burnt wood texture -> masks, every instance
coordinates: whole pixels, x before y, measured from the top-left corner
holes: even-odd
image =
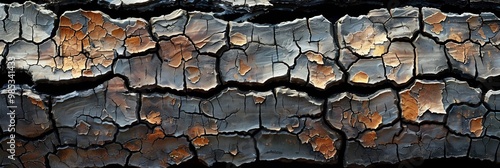
[[[494,13],[500,2],[491,0],[408,2],[404,1],[248,0],[185,1],[161,0],[47,0],[35,2],[0,2],[0,58],[1,62],[0,121],[1,135],[0,165],[7,167],[99,167],[114,165],[140,167],[166,167],[185,164],[193,160],[209,166],[220,163],[227,163],[237,166],[265,161],[290,161],[335,165],[342,167],[371,166],[383,163],[395,164],[414,159],[464,158],[483,160],[499,166],[500,157],[500,20]],[[362,14],[338,13],[339,18],[314,13],[315,8],[324,5],[350,9],[357,6],[374,7]],[[280,11],[299,11],[308,15],[275,23],[261,17],[274,17]],[[9,131],[10,117],[6,106],[16,106],[16,133]],[[16,135],[15,160],[9,159],[8,142],[12,133]],[[9,71],[15,71],[15,89],[9,88]],[[455,10],[470,10],[459,13]]]

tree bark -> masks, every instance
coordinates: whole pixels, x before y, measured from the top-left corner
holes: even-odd
[[[309,0],[299,1],[278,0],[164,1],[145,0],[141,1],[115,0],[79,1],[47,0],[38,2],[0,4],[0,40],[1,82],[3,87],[0,91],[1,165],[8,167],[103,167],[108,166],[155,167],[202,165],[215,167],[223,163],[239,166],[289,162],[346,167],[389,165],[403,167],[425,165],[422,161],[449,158],[480,160],[498,167],[500,156],[500,100],[500,19],[495,15],[500,4],[496,1],[460,1],[456,3],[438,2]],[[280,11],[301,16],[293,20],[275,15]],[[371,9],[360,15],[347,12],[359,6]],[[329,5],[346,13],[316,11]]]

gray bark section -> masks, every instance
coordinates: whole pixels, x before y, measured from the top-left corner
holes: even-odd
[[[114,19],[99,11],[67,11],[57,19],[54,13],[37,4],[27,2],[23,4],[4,4],[0,14],[5,35],[0,37],[0,49],[4,67],[14,57],[16,69],[28,71],[35,82],[49,81],[60,87],[72,87],[63,82],[88,78],[96,78],[112,74],[112,78],[95,87],[60,95],[49,95],[26,85],[16,85],[17,89],[2,88],[0,98],[1,106],[16,105],[17,143],[16,161],[7,159],[9,152],[0,150],[1,165],[23,167],[100,167],[113,164],[143,167],[164,167],[180,164],[194,157],[209,165],[219,162],[230,162],[236,165],[263,160],[306,160],[318,163],[338,163],[348,166],[393,163],[419,158],[467,157],[499,162],[500,115],[496,104],[500,104],[499,92],[485,87],[486,81],[497,78],[500,73],[497,63],[499,53],[497,43],[500,20],[491,13],[471,14],[456,14],[444,13],[437,9],[409,7],[390,9],[377,9],[358,17],[345,16],[333,23],[322,16],[294,20],[274,25],[227,21],[215,18],[213,13],[177,11],[147,20],[138,18]],[[3,149],[8,149],[10,117],[8,113],[0,113],[0,124]],[[270,6],[274,3],[263,1],[226,1],[234,6]],[[145,5],[151,2],[107,1],[122,6]],[[458,70],[460,79],[437,74],[450,73]],[[351,88],[372,89],[369,94]],[[15,96],[15,104],[10,102],[9,93]],[[195,92],[212,94],[197,97]],[[272,83],[286,86],[269,87]],[[433,75],[440,79],[424,79]]]

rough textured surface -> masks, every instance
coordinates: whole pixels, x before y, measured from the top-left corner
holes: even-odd
[[[419,123],[425,121],[440,122],[444,122],[444,118],[447,113],[450,106],[454,104],[461,104],[466,103],[473,104],[477,104],[481,102],[481,90],[477,88],[472,88],[465,82],[451,78],[447,78],[442,81],[418,80],[417,79],[411,87],[400,92],[400,103],[402,111],[402,119]]]
[[[345,132],[348,138],[355,138],[360,133],[370,129],[377,129],[393,122],[398,118],[397,99],[395,92],[387,89],[385,89],[371,95],[365,96],[361,96],[349,93],[343,93],[335,95],[328,99],[328,111],[326,115],[327,121],[334,127]]]
[[[453,14],[436,8],[412,6],[374,9],[358,16],[340,16],[320,15],[268,24],[251,22],[261,16],[269,17],[278,9],[287,10],[325,4],[365,4],[365,1],[328,1],[247,0],[184,1],[118,0],[77,1],[45,0],[46,4],[24,3],[0,4],[0,65],[2,87],[0,91],[0,149],[0,167],[95,167],[114,166],[155,167],[184,166],[192,161],[214,167],[222,163],[243,166],[263,161],[294,161],[338,165],[343,167],[406,163],[419,159],[468,158],[498,163],[500,159],[500,106],[499,19],[492,12]],[[476,5],[498,3],[494,1],[461,1],[453,5],[470,8]],[[53,10],[56,3],[62,6],[80,5],[87,10]],[[106,13],[87,8],[98,4]],[[192,11],[203,8],[216,13]],[[130,13],[112,13],[129,9]]]

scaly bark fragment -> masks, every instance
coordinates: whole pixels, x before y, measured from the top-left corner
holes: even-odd
[[[232,134],[232,135],[205,136],[202,137],[208,139],[208,144],[202,146],[197,149],[198,157],[200,159],[208,165],[211,166],[216,162],[229,162],[237,166],[247,163],[254,162],[258,156],[256,151],[255,144],[252,137],[246,136],[237,135]]]
[[[126,150],[122,148],[120,144],[113,143],[98,147],[86,149],[83,149],[75,147],[68,147],[58,148],[57,153],[49,153],[48,158],[50,167],[62,167],[66,168],[83,166],[81,167],[102,167],[113,164],[118,165],[125,166],[127,158],[130,153]]]
[[[296,62],[298,63],[290,72],[290,82],[292,83],[307,84],[319,89],[326,89],[330,87],[335,84],[339,83],[342,79],[343,73],[333,60],[327,59],[329,58],[324,58],[322,54],[316,53],[310,51],[300,55]]]
[[[129,93],[124,86],[123,80],[119,78],[115,78],[97,87],[97,88],[85,91],[74,92],[64,95],[55,97],[53,101],[52,110],[56,126],[63,144],[72,144],[84,148],[93,145],[102,145],[107,142],[113,141],[117,128],[115,124],[119,126],[127,126],[137,121],[136,111],[137,101],[137,97],[135,93]]]
[[[438,74],[448,69],[447,59],[444,50],[444,46],[438,44],[432,39],[422,35],[418,35],[414,42],[413,42],[416,48],[415,54],[416,54],[416,76],[423,75],[431,75]]]
[[[446,53],[451,63],[451,69],[457,70],[463,74],[467,75],[474,78],[480,73],[488,73],[483,71],[484,69],[481,65],[482,61],[480,45],[469,41],[462,44],[451,42],[446,43]]]
[[[2,37],[2,40],[9,43],[21,39],[36,43],[40,43],[50,37],[52,32],[54,28],[54,20],[56,19],[56,15],[50,10],[45,9],[40,5],[30,1],[26,1],[25,3],[21,4],[17,3],[7,4],[0,3],[0,20],[3,22],[0,25],[0,37]]]
[[[133,88],[140,88],[146,86],[151,86],[156,84],[162,81],[158,81],[158,79],[162,79],[175,82],[178,81],[183,81],[183,75],[178,75],[171,77],[162,77],[162,71],[161,73],[162,64],[159,58],[154,54],[148,54],[144,56],[140,56],[124,59],[118,59],[115,64],[113,68],[113,73],[123,75],[127,77],[129,82],[129,86]]]
[[[275,95],[267,94],[266,101],[260,105],[260,117],[262,126],[267,129],[276,131],[285,130],[291,133],[296,133],[302,130],[305,121],[303,117],[314,116],[319,116],[323,110],[323,101],[319,99],[310,96],[306,93],[282,87],[273,89]]]
[[[338,42],[341,48],[347,48],[354,53],[363,57],[379,57],[386,53],[390,42],[387,38],[387,33],[383,24],[384,23],[375,23],[370,20],[366,15],[362,15],[358,17],[353,17],[346,15],[336,22],[337,31],[338,37]],[[365,40],[358,40],[363,39]]]
[[[411,39],[415,33],[419,30],[419,8],[415,7],[405,6],[407,7],[398,8],[394,8],[390,10],[390,14],[391,18],[384,23],[385,26],[387,30],[387,34],[388,38],[392,40],[395,39],[400,38]]]
[[[324,159],[331,161],[335,163],[337,162],[338,153],[337,153],[340,148],[341,138],[340,140],[340,135],[336,132],[330,129],[322,119],[306,119],[305,126],[302,132],[297,135],[302,143],[309,143],[314,151],[322,154]]]
[[[318,162],[329,162],[320,152],[314,150],[311,145],[301,142],[296,135],[289,133],[285,132],[281,132],[261,131],[255,137],[257,143],[257,147],[260,154],[259,157],[260,160],[265,160],[270,161],[282,159],[291,160],[296,160],[300,159],[311,160]]]
[[[9,125],[12,124],[11,121],[12,117],[15,117],[16,130],[14,131],[18,134],[29,138],[36,138],[53,129],[51,121],[49,117],[49,112],[48,101],[47,97],[33,93],[27,86],[13,85],[18,89],[12,90],[8,90],[11,88],[5,88],[0,91],[1,94],[0,99],[1,104],[12,106],[16,106],[16,109],[9,110],[4,106],[1,107],[5,109],[4,113],[0,113],[0,125],[3,133],[8,133],[13,130],[9,130]],[[12,99],[15,103],[11,105],[10,101],[9,94],[16,96]],[[12,91],[15,93],[8,93]]]
[[[111,65],[116,55],[121,55],[128,56],[132,54],[142,53],[154,48],[156,43],[151,38],[147,30],[149,27],[147,21],[142,19],[132,18],[121,20],[113,19],[101,12],[77,10],[66,12],[60,17],[59,27],[56,34],[55,40],[59,50],[58,56],[54,58],[56,62],[56,66],[51,67],[57,69],[61,69],[64,73],[71,72],[71,78],[76,78],[84,76],[89,77],[94,77],[105,73],[111,71]]]
[[[473,107],[466,105],[458,105],[451,108],[447,118],[447,122],[446,124],[450,130],[454,131],[459,134],[466,135],[473,137],[481,137],[483,133],[484,128],[483,127],[483,116],[487,113],[487,109],[481,105],[477,107]]]
[[[373,85],[378,84],[386,80],[385,74],[384,65],[382,58],[372,58],[370,59],[359,59],[355,62],[350,67],[347,71],[349,75],[348,80],[348,82],[354,85]]]
[[[220,51],[227,46],[226,41],[225,33],[227,25],[227,22],[214,17],[214,16],[206,13],[198,12],[190,12],[188,21],[184,30],[185,34],[193,43],[197,50],[202,53],[220,54]]]
[[[396,120],[398,116],[397,101],[396,93],[389,89],[384,89],[370,95],[364,96],[354,94],[346,92],[331,96],[328,100],[328,111],[325,117],[332,126],[346,133],[348,139],[358,137],[359,134],[367,130],[377,129],[384,125],[390,124]]]
[[[475,24],[475,19],[479,16],[476,14],[466,13],[462,14],[444,13],[437,9],[433,8],[423,7],[422,12],[424,24],[424,32],[429,34],[437,38],[439,42],[444,42],[450,40],[458,42],[463,42],[468,39],[470,39],[469,35],[470,31],[469,27],[470,23]]]
[[[477,80],[484,82],[485,82],[490,78],[496,77],[500,76],[500,68],[498,68],[500,63],[500,51],[497,47],[489,43],[482,47],[481,48],[481,59],[476,63],[477,65]]]
[[[401,100],[400,104],[402,109],[402,119],[409,121],[420,123],[420,122],[425,121],[443,122],[448,108],[454,104],[467,103],[476,104],[481,102],[481,89],[470,87],[466,82],[460,81],[453,78],[446,78],[442,81],[417,80],[409,89],[404,90],[399,93]]]
[[[500,24],[500,19],[494,14],[490,12],[482,12],[476,17],[471,18],[469,24],[471,31],[471,40],[478,43],[482,45],[484,45],[489,42],[494,43],[492,44],[498,45],[499,40],[500,36],[498,33]]]
[[[160,41],[159,43],[160,49],[159,54],[163,61],[161,69],[161,75],[159,79],[159,86],[171,88],[177,90],[183,90],[185,84],[188,89],[200,89],[206,91],[216,87],[218,84],[217,77],[217,73],[215,69],[216,63],[216,58],[205,55],[198,54],[194,46],[186,36],[176,36],[167,41]],[[180,79],[185,77],[185,79],[181,80]]]
[[[414,66],[415,55],[414,54],[414,49],[410,43],[397,42],[393,42],[390,47],[388,53],[382,56],[385,67],[385,74],[388,80],[395,82],[397,84],[404,84],[408,82],[413,78]]]
[[[55,134],[51,133],[36,139],[31,140],[15,139],[17,141],[13,144],[16,150],[12,161],[9,157],[12,154],[5,149],[10,149],[10,144],[11,139],[7,137],[1,140],[3,150],[0,152],[0,156],[4,157],[0,161],[0,165],[7,167],[28,167],[26,166],[35,167],[49,167],[46,157],[49,153],[55,152],[59,143]]]
[[[194,156],[189,149],[189,143],[185,137],[168,137],[165,135],[160,127],[149,128],[145,125],[141,124],[126,129],[120,130],[115,141],[122,144],[124,149],[130,150],[131,154],[128,165],[140,167],[166,167],[179,164],[188,160]]]

